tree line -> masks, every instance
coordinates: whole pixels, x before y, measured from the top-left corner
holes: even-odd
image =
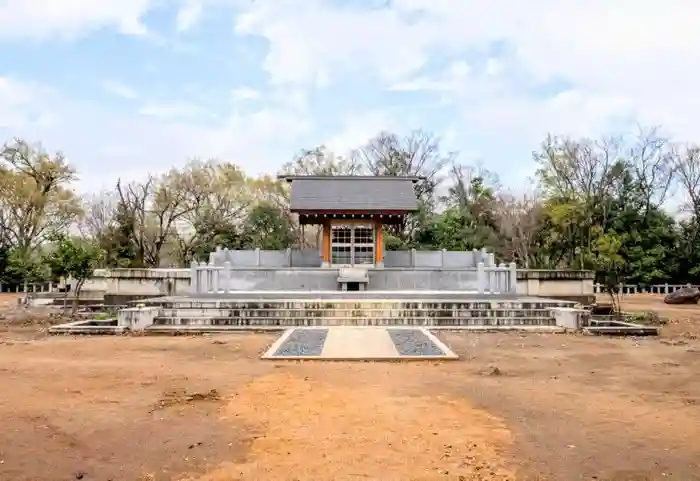
[[[700,282],[700,147],[672,142],[653,127],[629,136],[593,139],[548,136],[532,155],[538,169],[525,193],[501,187],[496,174],[481,166],[458,164],[457,153],[442,150],[439,138],[421,130],[404,135],[382,132],[346,156],[338,156],[323,146],[301,152],[281,168],[280,173],[326,175],[350,174],[423,176],[415,188],[421,209],[386,234],[387,249],[433,249],[466,250],[488,246],[504,262],[515,261],[520,267],[534,269],[592,269],[604,285]],[[0,150],[0,280],[4,285],[43,280],[67,269],[68,259],[83,256],[92,267],[138,267],[183,266],[204,258],[218,246],[234,249],[257,248],[318,247],[321,238],[318,229],[300,226],[289,212],[289,186],[272,175],[252,178],[235,164],[193,158],[183,167],[129,182],[117,178],[112,190],[80,196],[72,188],[78,174],[62,153],[49,153],[38,144],[15,138]],[[671,194],[683,200],[679,209],[668,207]]]

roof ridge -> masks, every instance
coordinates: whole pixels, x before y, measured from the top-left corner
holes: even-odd
[[[426,179],[422,176],[415,176],[407,175],[403,176],[385,175],[279,175],[278,179],[290,182],[297,180],[372,180],[377,181],[381,180],[408,181],[417,182],[417,181]]]

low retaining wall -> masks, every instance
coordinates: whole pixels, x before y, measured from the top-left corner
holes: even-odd
[[[338,290],[338,269],[330,268],[268,268],[244,269],[232,267],[227,261],[224,266],[192,264],[191,278],[195,280],[191,288],[191,293],[197,294],[221,293],[245,290],[270,291],[288,290],[295,291],[307,291],[311,290],[332,291]],[[502,293],[515,292],[515,282],[516,272],[515,263],[509,266],[489,267],[479,264],[477,269],[397,268],[380,268],[368,269],[369,282],[367,290],[459,290],[483,293]]]
[[[595,302],[594,284],[595,276],[594,272],[590,271],[538,270],[517,270],[517,293],[521,295],[534,296],[574,301],[585,305],[589,305]]]
[[[188,295],[190,291],[190,269],[175,268],[171,269],[101,269],[96,271],[94,276],[86,282],[81,297],[88,296],[92,299],[99,295],[103,297],[105,304],[116,305],[139,299],[171,295]],[[522,296],[536,296],[575,301],[590,305],[594,299],[593,287],[594,281],[594,274],[588,271],[517,270],[517,293]],[[472,272],[465,271],[461,274],[450,274],[449,270],[433,269],[433,274],[424,270],[415,271],[410,269],[383,269],[384,275],[394,275],[393,279],[405,278],[404,289],[439,289],[439,282],[432,284],[430,280],[427,285],[433,287],[415,286],[417,277],[423,275],[422,280],[428,280],[437,273],[448,278],[454,275],[452,289],[461,289],[468,290],[473,281]],[[239,280],[241,288],[256,283],[261,283],[271,286],[278,290],[289,289],[283,286],[293,285],[292,289],[299,289],[299,275],[276,269],[241,269]],[[336,290],[337,270],[310,269],[324,272],[314,278],[319,290]],[[375,289],[393,289],[389,285],[390,279],[386,277],[382,278],[382,270],[378,269],[370,272],[371,282],[375,284]],[[418,275],[413,272],[423,272]]]

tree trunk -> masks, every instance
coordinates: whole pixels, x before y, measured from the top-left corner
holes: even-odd
[[[72,306],[71,317],[74,317],[77,311],[79,300],[79,296],[80,292],[85,281],[84,279],[82,280],[78,280],[76,284],[76,289],[74,295],[73,304]]]

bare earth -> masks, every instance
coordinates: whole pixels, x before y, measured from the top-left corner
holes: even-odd
[[[462,480],[700,480],[700,306],[665,307],[658,296],[637,295],[626,300],[625,310],[655,310],[676,320],[665,327],[662,339],[617,339],[562,335],[445,333],[439,336],[461,357],[460,361],[411,363],[335,363],[262,361],[257,358],[277,335],[250,334],[204,337],[136,337],[50,338],[42,334],[41,325],[14,321],[16,300],[0,299],[5,318],[0,323],[0,481],[125,480],[225,481]]]

